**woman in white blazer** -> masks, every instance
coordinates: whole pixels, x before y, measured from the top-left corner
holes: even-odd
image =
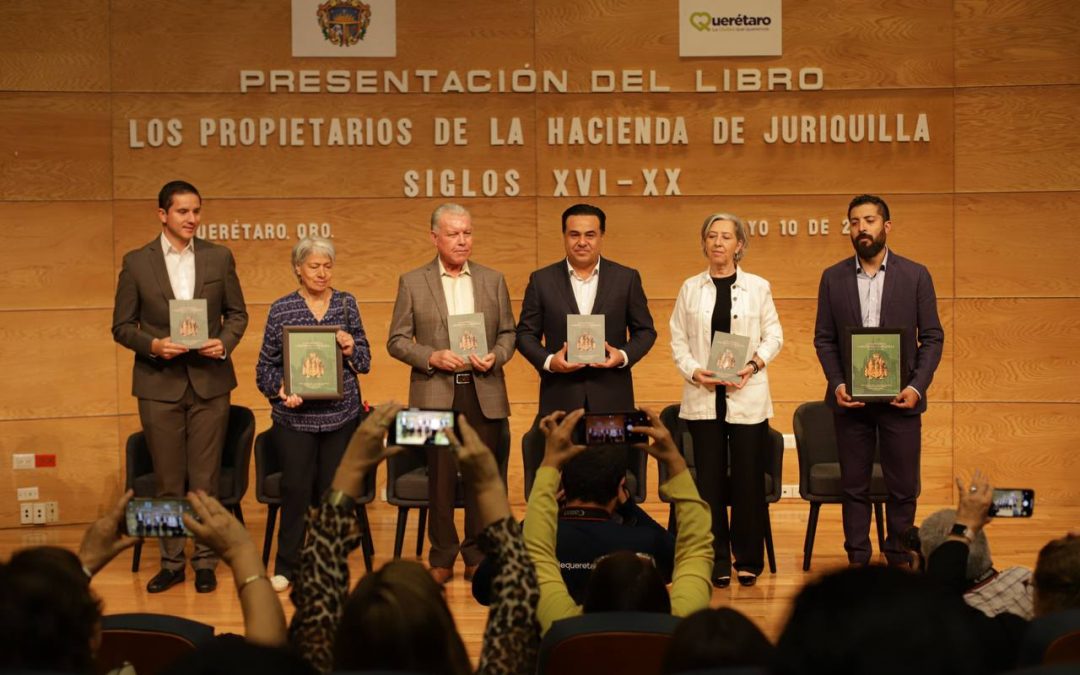
[[[685,380],[679,416],[687,421],[693,443],[697,486],[712,510],[715,559],[711,583],[720,589],[731,584],[732,556],[739,583],[745,586],[753,585],[764,567],[763,552],[765,514],[764,470],[768,438],[768,420],[773,414],[766,367],[780,352],[784,339],[768,281],[745,271],[738,265],[749,245],[741,219],[724,212],[708,216],[701,229],[701,242],[709,269],[684,281],[670,319],[671,347],[675,363]],[[708,365],[713,335],[718,331],[749,337],[749,359],[730,382],[718,379]],[[731,505],[731,523],[729,528],[726,506]],[[731,479],[727,479],[729,454]]]

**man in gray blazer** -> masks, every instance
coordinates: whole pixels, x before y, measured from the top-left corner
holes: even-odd
[[[489,448],[497,449],[502,423],[510,414],[503,369],[515,350],[515,326],[507,286],[503,274],[470,261],[473,229],[469,211],[457,204],[442,204],[431,215],[431,237],[438,255],[430,262],[401,276],[390,327],[387,349],[391,356],[411,366],[409,400],[410,407],[452,410],[464,414]],[[468,488],[465,497],[465,539],[460,542],[453,519],[457,470],[455,460],[446,447],[428,448],[429,482],[429,561],[433,578],[441,584],[452,578],[455,559],[460,551],[465,565],[465,578],[470,580],[483,556],[475,542],[480,530],[475,497]],[[482,357],[471,355],[467,361],[450,350],[448,315],[483,313],[489,354]]]
[[[814,344],[828,384],[825,399],[833,410],[843,492],[842,511],[846,550],[851,563],[867,564],[871,555],[869,533],[871,510],[869,495],[874,452],[878,447],[887,491],[887,536],[884,553],[891,564],[904,564],[910,560],[899,544],[900,535],[913,524],[919,483],[921,442],[921,415],[927,408],[926,394],[942,355],[944,334],[937,312],[935,289],[927,268],[886,248],[886,237],[892,226],[888,206],[879,196],[859,195],[851,201],[848,211],[851,241],[857,256],[843,260],[824,271],[819,288]],[[847,375],[851,370],[850,345],[844,345],[849,327],[899,328],[902,333],[901,391],[890,403],[855,401],[847,390]]]
[[[230,356],[244,333],[249,318],[230,249],[194,237],[201,213],[201,197],[194,186],[180,180],[167,183],[158,194],[158,216],[162,225],[161,233],[146,245],[125,255],[116,290],[112,330],[115,341],[135,352],[132,392],[138,399],[140,419],[154,465],[158,497],[183,497],[185,487],[216,495],[230,404],[230,392],[237,384]],[[171,341],[169,300],[202,298],[207,301],[208,341],[195,351]],[[162,538],[161,571],[147,584],[149,593],[160,592],[184,580],[184,538]],[[191,563],[196,572],[196,591],[207,592],[216,589],[216,557],[207,546],[198,543]]]

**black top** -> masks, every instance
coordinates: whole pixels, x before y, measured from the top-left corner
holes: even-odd
[[[731,331],[732,287],[737,275],[733,274],[723,278],[711,277],[716,289],[716,297],[712,317],[712,332],[730,333]]]

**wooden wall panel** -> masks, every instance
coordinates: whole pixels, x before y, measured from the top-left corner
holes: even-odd
[[[985,86],[1047,84],[1080,84],[1080,44],[1076,39],[1076,28],[1080,23],[1080,4],[1066,0],[955,0],[955,57],[957,86]]]
[[[112,252],[108,235],[112,222],[112,205],[108,202],[0,202],[0,222],[8,224],[5,234],[6,264],[0,272],[0,309],[55,309],[111,306],[114,290]]]
[[[1075,505],[1077,500],[1076,478],[1080,473],[1080,456],[1075,450],[1080,439],[1080,405],[1060,403],[986,402],[982,403],[957,403],[955,423],[955,464],[958,472],[969,473],[978,467],[986,472],[994,483],[1003,487],[1034,488],[1036,492],[1036,512],[1040,505]]]
[[[853,254],[849,236],[842,233],[847,204],[854,195],[762,196],[720,195],[658,200],[647,198],[605,198],[587,199],[605,210],[608,220],[602,255],[639,269],[648,298],[675,298],[685,279],[706,269],[700,246],[700,225],[710,213],[729,212],[741,217],[753,234],[751,220],[769,223],[767,236],[752,236],[743,264],[744,268],[769,280],[775,298],[816,298],[820,276],[825,267]],[[887,195],[894,226],[888,243],[900,254],[925,264],[932,273],[938,297],[951,297],[953,272],[952,195]],[[561,212],[576,200],[567,198],[546,198],[539,200],[537,220],[538,265],[547,265],[566,255],[561,232]],[[810,219],[830,221],[828,235],[808,235]],[[799,221],[797,236],[782,236],[780,219]]]
[[[533,99],[526,95],[480,95],[452,100],[436,95],[398,97],[386,95],[357,99],[332,95],[228,94],[196,96],[185,94],[148,95],[118,94],[113,96],[113,137],[115,196],[124,200],[155,197],[162,184],[180,174],[203,188],[207,197],[388,197],[405,195],[403,175],[406,170],[436,170],[433,197],[462,197],[466,188],[482,196],[481,174],[487,169],[498,172],[498,196],[507,196],[505,172],[514,168],[520,172],[518,187],[522,196],[534,194],[535,186],[529,167],[533,164]],[[396,129],[400,118],[413,120],[411,144],[370,145],[365,128],[362,146],[328,145],[332,118],[389,118]],[[219,147],[219,134],[200,146],[200,119],[255,119],[256,136],[251,146]],[[182,124],[182,143],[178,146],[131,148],[130,119],[145,127],[151,119],[179,119]],[[277,130],[269,136],[266,147],[258,146],[259,118],[273,119],[277,129],[285,128],[282,118],[325,118],[319,147],[311,127],[304,122],[304,147],[280,146]],[[469,117],[468,145],[434,146],[434,117]],[[492,115],[508,122],[512,116],[520,118],[524,135],[531,145],[489,146],[489,119]],[[453,194],[442,193],[437,173],[445,169],[457,172]],[[419,182],[420,195],[428,196],[425,177]],[[470,182],[464,181],[463,169],[471,170]],[[146,142],[145,128],[136,139]]]
[[[956,300],[956,397],[958,401],[1079,402],[1076,373],[1080,365],[1080,299],[1025,299]]]
[[[956,257],[956,293],[958,297],[1080,297],[1080,282],[1075,275],[1076,251],[1080,249],[1080,230],[1070,224],[1080,221],[1080,192],[1043,192],[958,195],[956,199],[955,247],[961,254]],[[1033,224],[1045,225],[1037,235],[1031,228]]]
[[[115,387],[115,363],[111,349],[112,339],[107,327],[111,324],[111,311],[92,309],[88,310],[38,311],[0,311],[0,362],[8,385],[0,402],[0,420],[32,419],[114,414],[116,410]]]
[[[1068,191],[1080,189],[1080,164],[1073,160],[1080,145],[1080,130],[1075,123],[1075,112],[1080,106],[1080,86],[1044,86],[1040,87],[998,87],[957,90],[955,94],[956,132],[956,192]]]
[[[106,199],[112,196],[111,178],[109,114],[109,96],[104,94],[34,93],[0,93],[0,199],[8,200],[71,199]]]
[[[0,454],[6,459],[14,453],[50,453],[56,455],[56,468],[11,471],[9,460],[0,476],[0,528],[17,527],[19,520],[16,488],[35,486],[39,488],[39,501],[58,501],[60,524],[87,522],[101,514],[105,505],[110,505],[120,496],[123,478],[116,420],[111,416],[7,421],[0,422]]]
[[[108,0],[56,0],[45,4],[32,0],[9,0],[0,4],[0,90],[41,91],[107,91],[109,87]]]
[[[828,89],[860,89],[951,86],[952,3],[948,0],[913,0],[901,3],[878,0],[854,3],[837,0],[784,2],[784,57],[782,63],[771,57],[744,57],[736,59],[685,59],[678,56],[677,13],[673,18],[671,3],[644,3],[621,0],[601,0],[586,3],[536,2],[536,48],[539,67],[584,74],[594,69],[654,69],[660,74],[658,82],[676,91],[692,91],[695,85],[694,70],[700,68],[707,74],[706,81],[721,81],[721,69],[785,67],[795,71],[804,67],[823,67]],[[587,79],[573,90],[586,90]]]
[[[436,253],[430,237],[430,214],[442,201],[423,199],[318,200],[308,199],[235,200],[206,198],[202,215],[203,225],[224,225],[231,229],[231,225],[285,224],[288,240],[215,240],[233,250],[241,283],[247,303],[270,303],[297,288],[290,261],[292,247],[299,241],[299,224],[329,223],[337,253],[334,286],[353,293],[361,302],[377,301],[394,303],[401,274],[431,261]],[[459,200],[472,212],[474,237],[473,260],[503,272],[513,299],[522,297],[530,273],[536,268],[535,231],[531,226],[533,208],[524,209],[521,201],[507,198],[487,200]],[[156,213],[156,199],[115,201],[114,233],[117,274],[124,254],[145,244],[161,232]]]
[[[533,59],[533,3],[474,0],[468,3],[397,2],[397,58],[305,58],[298,60],[291,58],[291,7],[289,2],[264,3],[254,7],[246,3],[211,2],[193,3],[180,0],[166,0],[155,4],[154,15],[168,16],[170,21],[148,21],[146,4],[137,0],[116,0],[111,8],[114,91],[155,91],[238,92],[240,69],[393,70],[433,68],[463,72],[475,68],[511,70],[526,67]],[[177,40],[176,26],[198,26],[198,50],[160,48]],[[149,61],[156,63],[153,69],[143,67]]]
[[[952,95],[945,90],[895,91],[821,92],[811,95],[749,94],[737,97],[711,97],[698,94],[674,94],[650,97],[635,95],[542,95],[537,98],[539,144],[537,188],[540,195],[553,195],[558,185],[552,171],[607,167],[610,196],[641,196],[643,189],[642,168],[683,168],[678,187],[684,195],[769,194],[781,191],[786,194],[834,194],[864,183],[867,166],[873,166],[875,190],[884,194],[952,191]],[[895,114],[903,114],[908,135],[913,133],[919,113],[927,114],[930,142],[868,142],[785,144],[781,140],[770,146],[762,140],[774,116],[818,116],[886,114],[887,130],[896,139]],[[643,146],[621,145],[542,145],[549,142],[548,118],[563,117],[568,140],[571,117],[616,117],[620,116],[685,117],[690,145]],[[741,145],[713,145],[713,117],[745,116],[745,143]],[[630,187],[615,186],[618,179],[633,179]],[[582,194],[571,179],[569,195]],[[661,170],[658,184],[662,195],[666,184]],[[598,194],[595,181],[590,195]]]

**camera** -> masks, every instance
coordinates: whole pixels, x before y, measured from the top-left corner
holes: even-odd
[[[446,429],[453,429],[457,434],[456,413],[451,410],[430,410],[411,408],[399,411],[389,431],[388,444],[407,446],[450,447],[450,440],[446,433]]]
[[[631,432],[632,427],[651,426],[646,414],[640,411],[612,413],[586,413],[578,423],[575,429],[575,441],[589,446],[593,445],[614,444],[632,444],[648,442],[649,438],[646,434]]]
[[[991,503],[989,510],[989,517],[1031,517],[1033,513],[1034,499],[1034,489],[1007,488],[994,488]]]
[[[189,500],[181,498],[135,498],[128,502],[125,515],[125,533],[130,536],[159,538],[182,537],[190,537],[194,534],[184,525],[181,515],[185,513],[194,516]]]

